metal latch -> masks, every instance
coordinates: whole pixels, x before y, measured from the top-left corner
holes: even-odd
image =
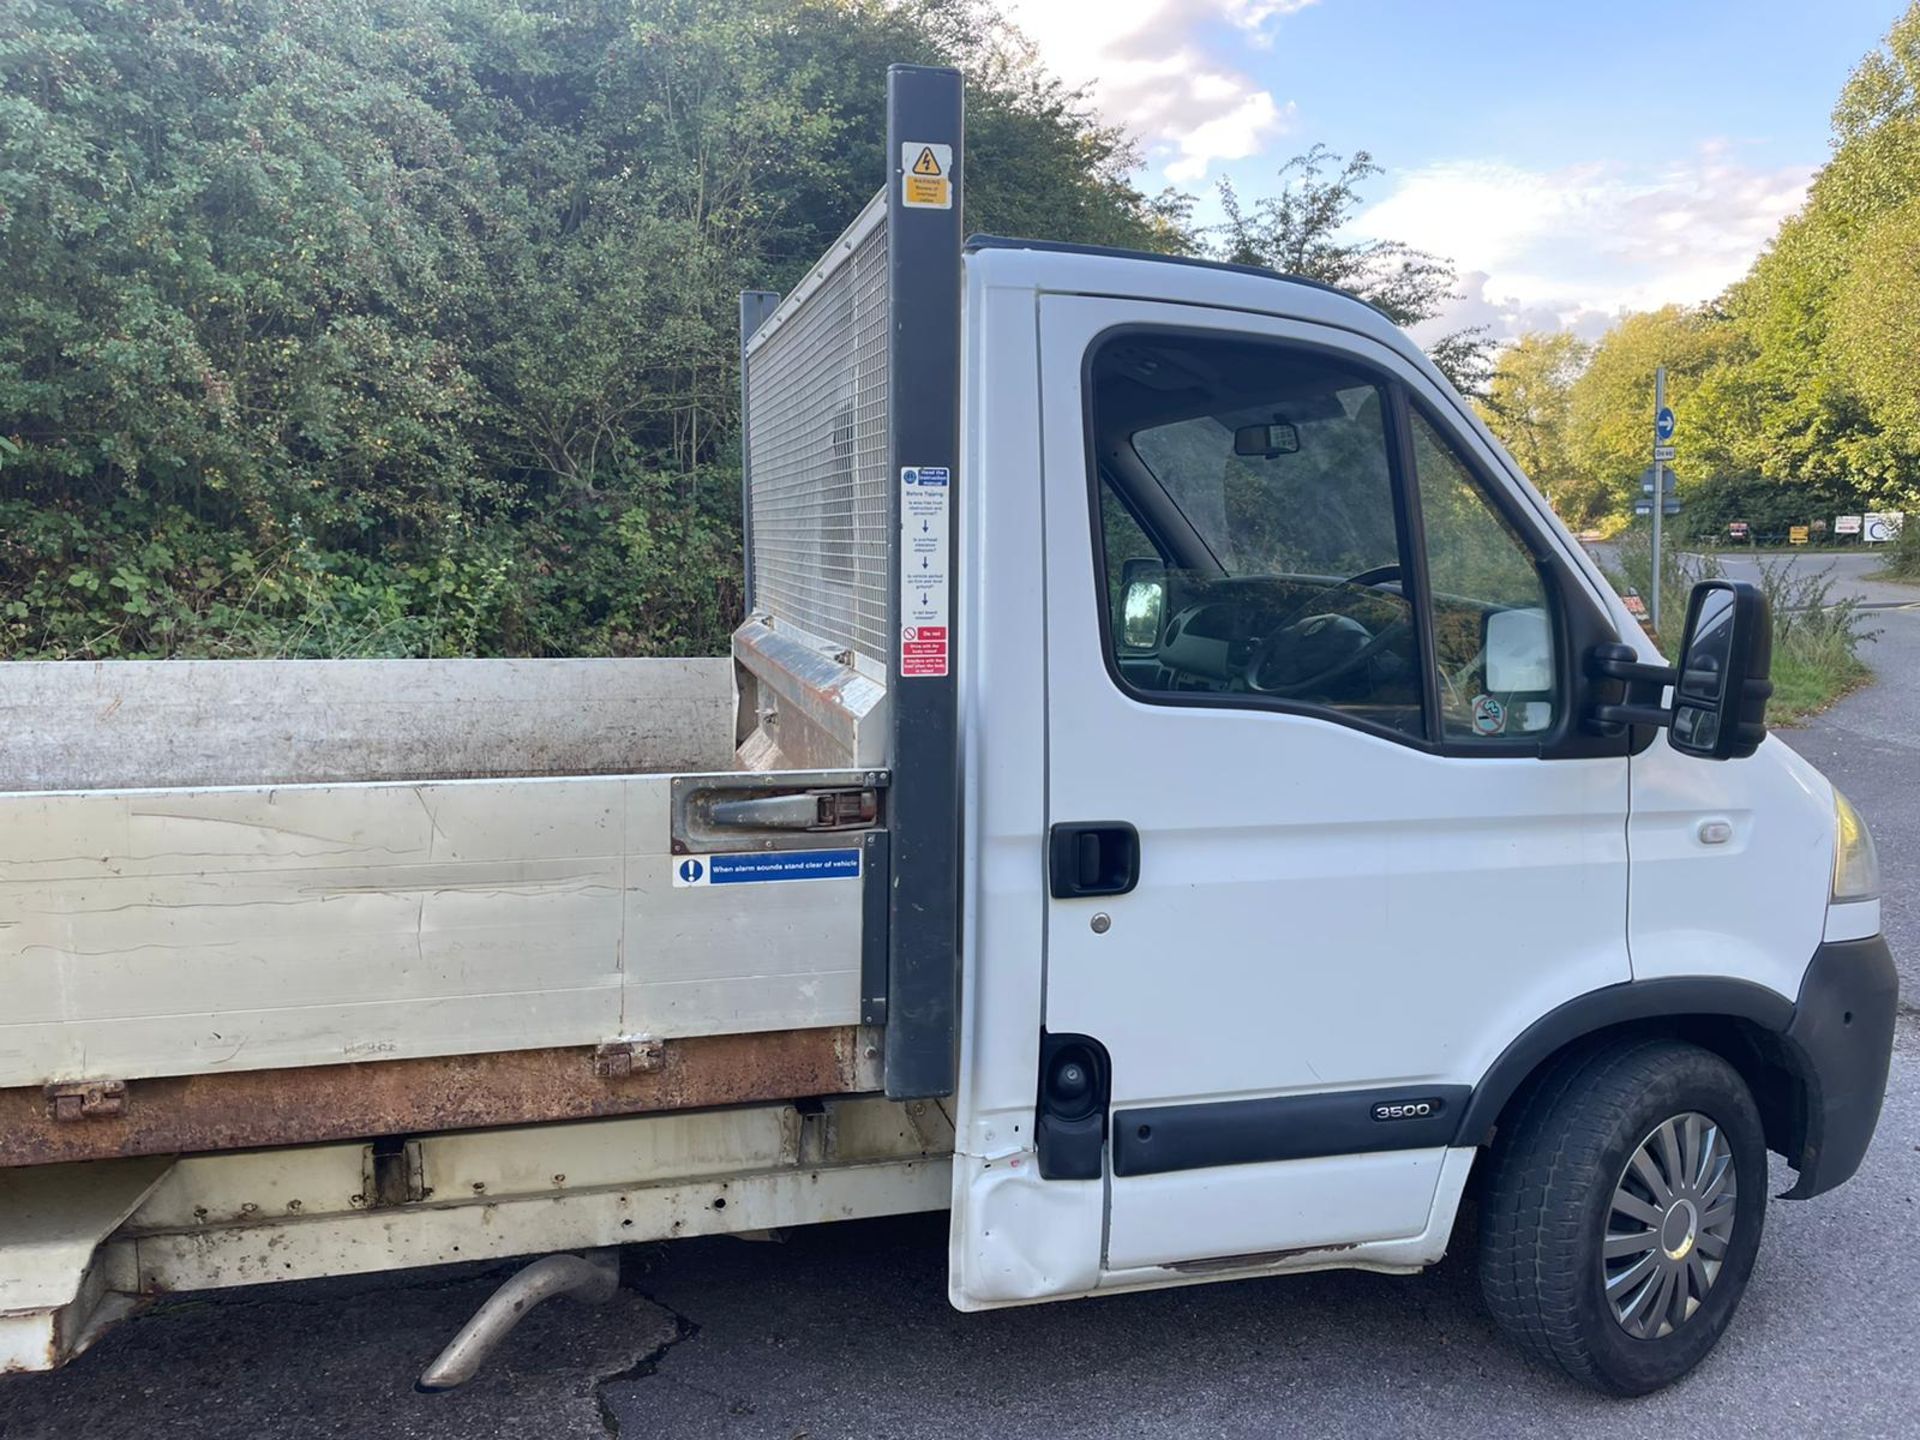
[[[595,1049],[593,1059],[594,1074],[601,1079],[621,1078],[634,1073],[652,1073],[662,1068],[665,1059],[664,1042],[659,1040],[620,1041],[605,1042]]]
[[[873,825],[878,815],[878,791],[872,788],[809,791],[796,794],[714,801],[707,816],[714,827],[824,831],[863,827]]]
[[[63,1123],[120,1116],[125,1109],[126,1082],[117,1078],[48,1083],[45,1089],[53,1121]]]

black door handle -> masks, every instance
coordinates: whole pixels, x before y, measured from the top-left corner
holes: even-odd
[[[1137,829],[1127,822],[1064,822],[1053,826],[1050,835],[1050,890],[1054,899],[1126,894],[1139,883],[1140,845]]]

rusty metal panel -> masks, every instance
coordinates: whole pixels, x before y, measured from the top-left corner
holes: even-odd
[[[592,1046],[143,1079],[127,1085],[121,1111],[78,1122],[62,1122],[41,1086],[0,1089],[0,1168],[126,1156],[178,1154],[660,1112],[871,1091],[880,1085],[873,1033],[845,1026],[671,1040],[660,1044],[657,1064],[613,1075]]]

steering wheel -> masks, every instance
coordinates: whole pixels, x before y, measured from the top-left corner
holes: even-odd
[[[1350,674],[1399,641],[1411,629],[1408,617],[1396,618],[1377,633],[1368,635],[1364,626],[1348,617],[1333,615],[1314,617],[1324,622],[1318,629],[1337,628],[1341,633],[1367,636],[1361,644],[1313,673],[1276,684],[1262,683],[1261,676],[1283,643],[1297,644],[1303,637],[1317,632],[1302,630],[1292,614],[1258,643],[1245,665],[1244,677],[1250,691],[1289,698],[1312,693]],[[1328,589],[1351,587],[1365,589],[1401,575],[1399,564],[1377,566],[1344,579]]]

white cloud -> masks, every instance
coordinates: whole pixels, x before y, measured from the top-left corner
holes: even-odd
[[[1429,165],[1402,175],[1389,195],[1356,218],[1356,231],[1405,241],[1453,260],[1461,270],[1464,295],[1447,313],[1421,329],[1424,339],[1462,324],[1486,324],[1495,338],[1511,338],[1529,329],[1570,328],[1591,337],[1624,311],[1709,300],[1742,275],[1783,218],[1801,204],[1813,170],[1807,166],[1756,169],[1741,164],[1724,142],[1713,141],[1658,173],[1636,173],[1617,163],[1576,165],[1553,171],[1533,171],[1497,162],[1461,161]]]
[[[1196,37],[1208,23],[1225,23],[1256,43],[1267,42],[1277,21],[1312,4],[1315,0],[1013,0],[1003,0],[1006,13],[1034,43],[1046,64],[1068,84],[1086,87],[1104,119],[1122,126],[1143,143],[1148,162],[1174,184],[1193,185],[1205,179],[1214,164],[1253,157],[1290,128],[1294,111],[1240,67],[1207,52]]]

